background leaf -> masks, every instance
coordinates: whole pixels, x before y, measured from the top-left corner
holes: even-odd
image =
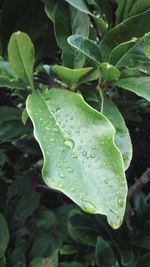
[[[2,213],[0,213],[0,259],[3,255],[4,256],[6,250],[8,245],[9,239],[9,233],[7,223]]]
[[[133,92],[139,96],[143,97],[144,98],[149,101],[150,101],[150,86],[149,88],[150,82],[150,77],[142,76],[144,77],[140,76],[142,77],[132,77],[118,80],[115,84],[117,86],[127,90]]]

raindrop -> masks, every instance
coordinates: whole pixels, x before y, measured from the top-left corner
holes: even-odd
[[[73,140],[69,138],[66,138],[64,144],[65,142],[65,145],[71,149],[73,149],[75,144]]]
[[[91,153],[90,158],[95,158],[95,156],[96,155],[92,154]]]
[[[57,133],[59,132],[59,129],[57,128],[53,128],[53,131]]]
[[[59,173],[60,178],[64,178],[65,177],[63,173]]]
[[[72,173],[73,171],[73,169],[68,167],[67,169],[69,173]]]
[[[58,188],[63,188],[64,187],[63,184],[58,184]]]
[[[76,188],[72,187],[69,189],[73,192],[76,190],[74,189]]]
[[[123,199],[122,198],[118,198],[117,201],[118,206],[121,207],[123,206]]]
[[[114,229],[118,229],[121,224],[121,222],[111,221],[109,223],[112,228]]]
[[[92,149],[95,150],[97,148],[94,146],[92,146]]]
[[[78,129],[77,128],[76,133],[80,133],[80,129]]]
[[[89,213],[95,213],[96,212],[96,208],[94,204],[86,200],[81,199],[83,206],[83,210]]]
[[[82,153],[83,156],[86,156],[87,154],[86,150],[85,152],[84,150]]]
[[[77,156],[78,155],[74,154],[73,153],[72,158],[77,158]]]

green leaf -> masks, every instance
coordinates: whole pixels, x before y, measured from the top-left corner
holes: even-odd
[[[22,82],[18,80],[18,79],[13,73],[11,69],[10,64],[2,59],[0,59],[0,87],[5,87],[10,88],[21,89],[25,87],[25,84]]]
[[[97,44],[94,42],[79,35],[73,35],[68,38],[68,42],[71,46],[75,48],[82,53],[88,58],[92,60],[97,64],[100,64],[101,60],[101,55],[100,50]]]
[[[27,34],[20,32],[16,32],[18,33],[15,33],[11,36],[8,47],[8,55],[10,64],[15,74],[16,75],[21,79],[29,86],[31,86],[32,90],[34,88],[33,79],[33,74],[34,60],[35,62],[34,55],[34,48],[31,40]]]
[[[143,76],[139,77],[132,77],[118,80],[115,84],[117,86],[127,90],[133,92],[139,96],[143,97],[144,98],[149,101],[150,101],[150,77],[145,76],[141,77]]]
[[[118,80],[120,76],[120,72],[116,67],[111,65],[108,63],[104,63],[100,64],[100,66],[102,74],[102,79],[105,81],[109,82],[113,81]]]
[[[52,188],[60,190],[69,197],[84,210],[91,213],[98,213],[106,215],[109,223],[115,229],[119,227],[122,221],[125,209],[127,189],[122,158],[121,154],[114,142],[115,130],[111,123],[102,115],[85,103],[80,95],[64,90],[54,89],[42,94],[38,92],[33,94],[28,97],[26,107],[34,126],[34,135],[40,146],[44,157],[44,164],[42,172],[44,181]]]
[[[20,120],[21,117],[21,113],[19,109],[13,107],[7,106],[1,106],[0,109],[0,120],[1,124],[3,122],[15,120]]]
[[[0,213],[0,259],[3,255],[4,256],[6,250],[8,245],[9,239],[9,233],[7,223],[2,213]]]
[[[79,69],[73,69],[67,68],[63,66],[55,65],[53,68],[53,70],[63,81],[67,83],[70,87],[75,84],[78,84],[82,78],[86,76],[86,74],[87,74],[93,69],[90,67]]]
[[[138,40],[137,39],[133,39],[133,40],[128,41],[120,44],[113,49],[111,53],[109,58],[109,62],[114,65],[119,65],[124,57],[134,49],[137,44]]]
[[[109,99],[105,97],[104,99],[103,106],[103,112],[105,116],[109,119],[115,128],[116,130],[115,137],[115,141],[121,152],[123,157],[125,170],[129,167],[131,159],[132,159],[132,145],[130,135],[127,127],[126,127],[124,119],[122,115],[115,104]]]
[[[112,266],[115,262],[115,258],[111,247],[110,247],[109,243],[104,240],[104,239],[100,237],[99,236],[97,240],[96,251],[96,263],[99,267],[103,266],[101,267],[108,267]]]
[[[91,13],[86,2],[87,1],[81,0],[66,0],[66,2],[67,2],[71,5],[78,9],[82,12],[88,14],[92,15],[91,14]]]
[[[84,215],[78,211],[72,210],[69,215],[68,226],[68,231],[71,238],[73,240],[77,243],[83,245],[95,247],[98,233],[98,226],[95,222],[93,217],[92,217],[88,215]],[[93,225],[97,226],[97,227],[93,227]]]
[[[150,9],[148,9],[148,10],[135,16],[128,19],[124,21],[116,26],[106,34],[100,45],[103,61],[108,61],[110,54],[113,48],[120,44],[124,42],[130,41],[133,37],[139,38],[143,36],[146,33],[150,31]],[[144,28],[143,26],[144,24]]]
[[[45,6],[45,11],[49,19],[51,19],[54,23],[54,16],[55,8],[59,0],[50,0],[52,1],[46,0],[41,0],[44,2]]]
[[[76,51],[67,43],[67,39],[70,35],[75,34],[80,34],[84,37],[88,37],[89,33],[89,29],[90,23],[88,15],[85,14],[81,12],[73,7],[69,7],[67,3],[63,3],[59,2],[55,8],[55,14],[54,12],[55,20],[54,24],[55,28],[55,34],[57,43],[60,48],[61,48],[62,52],[62,57],[64,65],[71,68],[80,68],[84,65],[85,61],[85,56],[80,53]]]
[[[148,34],[145,36],[144,43],[144,52],[146,56],[150,59],[150,34]]]

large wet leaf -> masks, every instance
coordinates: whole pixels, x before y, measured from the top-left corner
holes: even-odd
[[[105,116],[99,113],[84,102],[83,98],[78,94],[73,93],[66,90],[53,89],[44,93],[36,92],[29,96],[27,100],[27,110],[34,126],[34,135],[40,145],[44,158],[44,164],[42,172],[44,181],[52,188],[60,190],[69,197],[83,209],[87,212],[105,214],[110,225],[115,229],[119,227],[122,221],[125,209],[127,189],[124,171],[123,160],[120,152],[114,142],[115,129]]]

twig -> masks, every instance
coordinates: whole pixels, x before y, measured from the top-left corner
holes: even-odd
[[[148,168],[142,175],[130,188],[128,192],[128,195],[129,199],[132,199],[136,193],[140,191],[149,181],[150,183],[150,168]]]

